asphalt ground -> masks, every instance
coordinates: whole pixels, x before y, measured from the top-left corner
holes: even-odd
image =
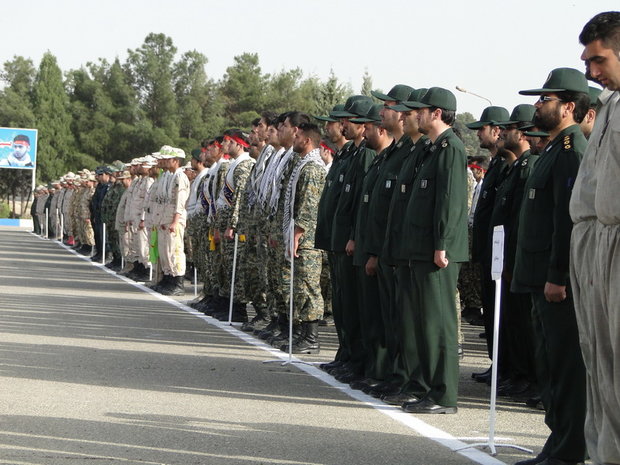
[[[0,464],[286,464],[509,464],[532,456],[508,447],[498,447],[494,458],[479,447],[456,451],[470,443],[488,441],[490,388],[471,379],[471,373],[488,368],[485,343],[477,336],[483,328],[464,323],[465,356],[461,363],[459,414],[412,416],[338,382],[312,364],[288,363],[287,355],[238,330],[238,325],[218,322],[192,310],[186,304],[194,298],[189,282],[187,296],[171,300],[85,259],[57,242],[45,240],[25,230],[0,227]],[[548,434],[541,412],[500,398],[497,408],[496,443],[519,445],[539,452]],[[332,361],[337,345],[334,327],[321,327],[322,354],[300,357],[307,362]]]

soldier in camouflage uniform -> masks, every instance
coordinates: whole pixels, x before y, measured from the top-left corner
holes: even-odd
[[[275,121],[276,115],[266,111],[256,123],[250,135],[250,143],[259,150],[256,163],[253,167],[246,184],[246,192],[241,209],[242,215],[240,219],[239,231],[246,236],[246,242],[239,272],[244,284],[244,289],[248,298],[251,302],[256,314],[252,320],[244,324],[241,329],[249,332],[266,327],[270,319],[267,301],[267,269],[264,265],[267,257],[267,240],[262,240],[259,231],[259,209],[257,203],[258,192],[262,178],[274,152],[274,148],[267,143],[267,132],[269,125]]]
[[[243,250],[245,243],[245,237],[238,233],[238,225],[242,200],[245,192],[246,183],[255,162],[246,150],[250,147],[247,136],[239,130],[227,130],[222,145],[222,150],[230,155],[232,160],[227,173],[224,184],[219,194],[216,204],[216,210],[215,227],[222,241],[221,263],[220,267],[221,273],[219,295],[222,299],[230,298],[235,238],[238,234],[237,261],[243,256]],[[247,299],[244,292],[242,280],[236,278],[234,284],[233,309],[233,321],[242,322],[247,321],[247,313],[246,309]],[[216,318],[223,320],[228,319],[228,309],[222,308],[220,312],[213,314]]]
[[[205,219],[202,224],[203,234],[207,240],[203,242],[203,248],[201,255],[204,261],[202,265],[201,280],[203,284],[203,291],[204,297],[195,308],[210,315],[227,308],[228,297],[220,297],[221,274],[219,269],[221,261],[220,257],[222,246],[218,231],[216,236],[215,222],[217,211],[217,201],[219,193],[224,185],[230,162],[223,155],[222,147],[223,137],[219,136],[210,142],[207,147],[206,158],[207,165],[211,165],[207,174],[200,199],[204,212]]]
[[[80,224],[82,225],[82,231],[81,243],[85,245],[80,251],[80,253],[89,256],[93,253],[93,248],[95,244],[94,233],[91,222],[91,212],[90,203],[95,191],[95,187],[96,179],[94,174],[90,173],[83,184],[82,191],[83,191],[77,211]]]
[[[293,325],[300,327],[291,349],[293,353],[318,353],[320,349],[318,334],[319,321],[323,316],[324,306],[320,284],[322,265],[322,252],[314,247],[314,238],[316,227],[316,214],[326,175],[319,149],[321,136],[319,128],[313,123],[305,122],[297,126],[293,147],[294,155],[292,172],[284,193],[282,230],[285,254],[285,266],[290,270],[288,261],[293,261],[293,293],[292,297],[293,315]],[[290,276],[284,272],[283,286],[290,285]],[[290,350],[287,343],[280,348],[285,351]]]
[[[123,171],[123,164],[115,164],[114,180],[113,185],[107,193],[102,204],[102,220],[106,227],[106,246],[112,255],[112,261],[105,266],[116,271],[120,271],[122,260],[119,231],[115,228],[117,210],[122,196],[126,190],[121,179],[117,176],[121,176]]]
[[[267,342],[278,348],[289,340],[290,265],[285,259],[285,246],[282,226],[284,219],[286,192],[295,164],[296,159],[293,145],[298,128],[302,124],[311,122],[309,116],[296,111],[290,111],[279,116],[281,122],[278,127],[278,139],[284,151],[274,172],[271,195],[269,199],[269,222],[267,226],[269,234],[269,239],[272,250],[272,262],[275,270],[281,270],[281,273],[273,273],[276,298],[275,309],[278,314],[279,331],[274,332]],[[298,325],[294,327],[295,332],[294,336],[300,336],[302,327]]]

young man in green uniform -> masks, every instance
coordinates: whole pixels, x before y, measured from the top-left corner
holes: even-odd
[[[415,336],[419,350],[420,366],[417,370],[428,391],[418,400],[403,403],[402,408],[410,413],[456,413],[458,384],[457,316],[455,296],[460,263],[468,261],[467,210],[467,159],[464,145],[451,128],[455,120],[456,98],[449,90],[433,86],[411,107],[420,108],[418,115],[419,131],[426,134],[431,142],[419,160],[406,213],[404,233],[408,238],[412,285],[412,303],[415,313]]]
[[[584,422],[585,418],[585,374],[569,277],[569,247],[572,224],[568,209],[570,197],[586,142],[579,126],[589,107],[588,85],[585,76],[576,69],[558,68],[551,72],[542,88],[522,91],[522,95],[541,95],[537,102],[534,122],[536,127],[549,133],[550,140],[525,184],[512,285],[512,291],[530,293],[533,306],[532,317],[536,342],[536,362],[540,392],[546,410],[545,421],[551,431],[542,451],[536,458],[518,463],[524,465],[542,463],[546,465],[576,464],[582,462],[585,456]]]

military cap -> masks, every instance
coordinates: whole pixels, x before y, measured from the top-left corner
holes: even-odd
[[[161,160],[162,159],[169,159],[177,157],[174,151],[174,148],[168,145],[165,145],[161,147],[159,151]]]
[[[117,179],[123,179],[130,178],[131,176],[130,172],[126,170],[123,170],[119,176],[117,176]]]
[[[191,155],[192,158],[198,161],[201,161],[201,157],[203,153],[203,149],[201,148],[196,148],[192,150]]]
[[[376,91],[371,91],[372,96],[380,100],[385,101],[392,101],[401,102],[407,99],[411,92],[415,89],[410,86],[402,84],[397,84],[386,94]]]
[[[316,119],[320,121],[330,122],[334,122],[338,121],[333,115],[334,112],[342,112],[344,109],[345,105],[343,104],[336,104],[329,113],[328,116],[312,116]]]
[[[506,108],[497,106],[489,106],[484,109],[481,116],[479,121],[474,122],[466,124],[466,127],[473,130],[482,128],[484,126],[489,125],[496,126],[500,125],[500,122],[508,121],[510,119],[508,111]]]
[[[193,170],[193,168],[191,164],[191,162],[187,162],[184,166],[181,167],[185,170]]]
[[[602,91],[601,89],[590,86],[589,85],[588,90],[588,91],[590,99],[590,107],[595,109],[598,104],[598,98],[600,95]]]
[[[345,103],[342,111],[332,111],[331,113],[332,117],[337,118],[345,118],[358,117],[359,115],[351,112],[352,108],[356,101],[369,101],[372,105],[372,99],[369,97],[361,95],[355,95],[349,97]]]
[[[186,157],[186,155],[183,149],[177,148],[173,148],[173,154],[172,158],[176,158],[183,159],[183,161]]]
[[[86,180],[96,182],[97,180],[95,176],[96,175],[92,173],[90,174],[89,174]]]
[[[518,91],[520,95],[539,95],[543,93],[554,93],[567,91],[588,93],[588,84],[584,73],[578,70],[571,68],[558,68],[551,71],[542,87],[542,88]]]
[[[529,128],[533,126],[533,120],[536,109],[535,105],[527,104],[518,104],[513,110],[510,116],[507,121],[500,121],[497,125],[504,126],[513,124],[517,124],[519,129]]]
[[[415,103],[419,102],[422,96],[426,93],[428,89],[424,88],[420,88],[412,91],[406,99],[400,103],[396,105],[390,106],[387,108],[400,112],[406,112],[411,110],[415,108]]]
[[[414,109],[417,108],[425,108],[434,107],[449,111],[456,111],[456,97],[450,90],[438,87],[431,87],[424,93],[419,102],[410,102],[410,107]]]
[[[384,104],[376,103],[370,106],[367,111],[365,115],[362,115],[358,118],[351,118],[350,122],[361,124],[359,123],[374,122],[381,122],[381,117],[380,113],[382,109]]]

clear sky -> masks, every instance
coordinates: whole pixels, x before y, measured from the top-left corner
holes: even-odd
[[[268,73],[299,67],[307,74],[326,79],[331,68],[341,80],[351,83],[355,92],[359,91],[365,69],[373,78],[373,87],[386,91],[398,82],[417,87],[442,86],[455,91],[460,112],[469,111],[477,118],[488,102],[454,90],[457,85],[510,109],[520,103],[533,103],[534,98],[518,96],[518,90],[541,86],[552,68],[565,66],[583,69],[578,35],[586,21],[599,12],[620,9],[619,0],[525,0],[521,1],[393,0],[235,0],[221,1],[199,0],[53,0],[20,0],[3,19],[0,59],[2,63],[17,55],[32,58],[36,67],[47,49],[56,56],[64,72],[101,57],[112,60],[117,56],[124,61],[127,49],[137,49],[150,31],[171,36],[180,53],[194,49],[208,56],[207,74],[214,79],[220,79],[234,56],[246,52],[258,52],[263,71]]]

